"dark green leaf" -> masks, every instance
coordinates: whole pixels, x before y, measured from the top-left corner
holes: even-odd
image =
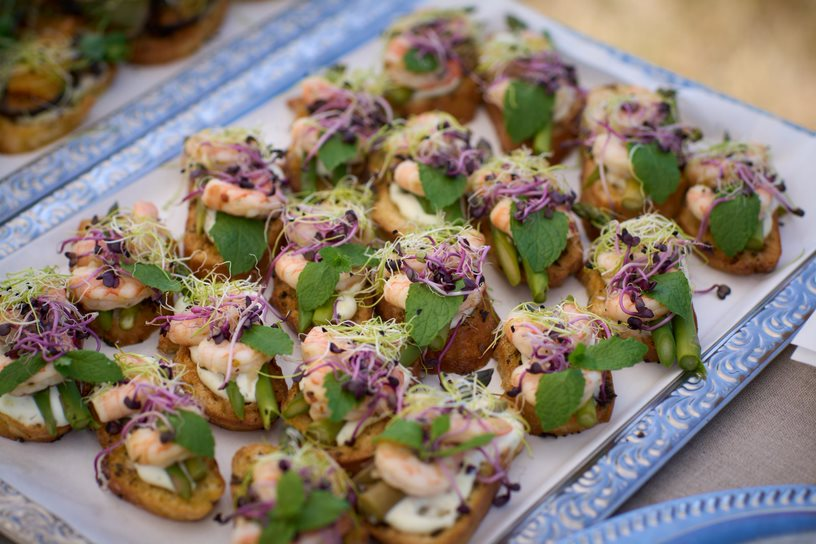
[[[227,396],[234,414],[242,421],[244,417],[245,407],[245,400],[237,384],[233,379],[227,383],[226,390]]]
[[[442,210],[447,207],[458,201],[464,193],[467,186],[467,178],[461,174],[453,177],[449,176],[441,169],[427,165],[423,163],[419,163],[419,171],[420,181],[427,200],[434,206],[436,210]]]
[[[63,376],[87,383],[111,383],[123,380],[124,376],[118,365],[104,354],[90,350],[76,350],[65,354],[54,362],[55,367]]]
[[[0,396],[4,395],[12,391],[18,386],[24,383],[42,369],[47,363],[39,354],[20,357],[9,364],[0,371]]]
[[[326,247],[318,251],[322,259],[321,262],[336,269],[340,273],[350,271],[352,266],[350,257],[346,253],[345,251],[340,249],[340,247]]]
[[[680,172],[677,158],[672,152],[662,151],[655,142],[647,144],[628,144],[630,159],[635,177],[643,186],[644,191],[656,204],[663,204],[676,190],[680,181]]]
[[[240,341],[253,349],[270,357],[283,354],[292,354],[293,342],[286,332],[277,326],[267,326],[256,324],[249,329],[243,332]]]
[[[333,294],[340,277],[340,271],[336,267],[325,261],[319,262],[309,262],[299,276],[296,289],[300,311],[312,311],[326,303]]]
[[[632,366],[642,361],[648,349],[644,344],[632,338],[623,339],[617,335],[600,341],[596,344],[590,345],[579,343],[569,356],[570,365],[581,369],[602,371],[607,370],[617,370]]]
[[[170,277],[166,271],[156,265],[141,263],[123,264],[122,268],[132,275],[136,279],[146,286],[159,290],[164,293],[171,292],[175,293],[180,292],[182,287],[179,281]]]
[[[290,544],[294,540],[297,531],[294,525],[291,521],[276,519],[271,519],[264,528],[259,539],[259,544]]]
[[[529,27],[526,22],[512,14],[508,14],[506,17],[506,23],[509,29],[514,32],[525,30]]]
[[[301,177],[301,186],[300,188],[301,192],[309,194],[316,190],[317,180],[317,159],[311,159],[303,166]]]
[[[430,287],[422,283],[412,283],[409,288],[406,304],[405,319],[410,325],[411,330],[410,335],[420,347],[426,347],[444,328],[449,327],[452,320],[456,314],[463,301],[463,296],[442,296],[433,291]]]
[[[760,201],[756,193],[749,196],[739,195],[731,200],[719,203],[710,213],[710,231],[717,247],[730,257],[734,256],[745,249],[748,242],[756,229],[759,222]]]
[[[304,507],[297,517],[297,526],[298,532],[303,533],[320,529],[329,526],[339,519],[344,513],[350,509],[350,505],[347,501],[336,496],[329,491],[319,490],[315,490],[310,493],[307,499]]]
[[[351,268],[356,268],[361,267],[367,264],[371,258],[368,247],[362,244],[354,243],[348,243],[343,245],[330,248],[325,248],[320,251],[321,256],[326,257],[325,251],[331,248],[347,259],[348,265]],[[346,272],[350,270],[342,270]]]
[[[476,381],[484,387],[488,387],[492,380],[494,369],[488,368],[486,369],[480,370],[475,373],[476,377]]]
[[[321,163],[331,172],[335,171],[339,166],[347,164],[357,156],[357,146],[353,143],[346,143],[339,134],[334,134],[321,146],[317,153],[317,156]]]
[[[550,93],[542,86],[520,80],[512,80],[505,93],[503,101],[504,107],[503,111],[505,128],[510,136],[514,143],[521,143],[531,138],[552,122],[554,102],[554,95]]]
[[[564,371],[545,374],[541,374],[536,396],[535,412],[544,431],[552,430],[566,423],[575,411],[579,408],[583,393],[585,380],[580,370],[571,368]]]
[[[127,40],[124,34],[118,33],[103,34],[93,33],[85,33],[80,38],[77,47],[81,55],[87,60],[92,63],[99,62],[109,62],[114,63],[123,60],[128,56],[129,48]]]
[[[560,257],[566,247],[569,230],[569,218],[562,212],[555,210],[550,218],[545,217],[545,210],[540,210],[530,215],[522,222],[515,220],[516,207],[514,203],[511,212],[511,230],[514,243],[521,257],[527,261],[534,272],[543,273]]]
[[[218,250],[225,262],[229,263],[230,274],[236,275],[248,272],[256,266],[268,248],[266,228],[265,221],[234,216],[221,212],[217,212],[215,221],[209,232]]]
[[[195,455],[203,457],[212,458],[214,454],[215,445],[212,431],[208,422],[200,415],[188,410],[179,410],[175,413],[168,416],[168,418],[173,428],[174,436],[173,442],[185,448]]]
[[[415,48],[411,48],[404,54],[403,61],[407,70],[416,73],[427,73],[435,71],[439,66],[439,62],[435,55],[421,52]]]
[[[443,414],[438,416],[432,420],[431,425],[430,441],[434,441],[446,433],[450,428],[450,414]]]
[[[275,519],[289,519],[295,517],[302,509],[306,501],[306,494],[303,482],[296,470],[287,470],[279,479],[277,485],[277,495],[276,508],[274,512]]]
[[[341,422],[350,411],[357,407],[358,401],[352,393],[343,388],[343,384],[339,381],[333,372],[328,372],[324,378],[323,383],[326,393],[330,415],[330,420],[334,422]]]
[[[374,442],[388,441],[403,445],[413,450],[420,450],[423,445],[423,430],[422,425],[417,422],[404,419],[396,418],[391,420],[385,430],[378,436],[374,438]]]
[[[647,293],[649,297],[651,297],[665,306],[672,312],[680,316],[689,321],[693,321],[692,303],[691,296],[691,288],[685,275],[682,271],[677,270],[652,277],[656,285],[652,290]]]

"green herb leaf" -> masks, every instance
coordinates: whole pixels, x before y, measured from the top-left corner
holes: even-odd
[[[441,169],[427,165],[423,163],[419,163],[419,171],[420,181],[427,200],[434,206],[436,210],[442,210],[459,200],[464,193],[467,186],[467,178],[461,174],[454,177],[449,176]]]
[[[105,61],[115,63],[123,60],[129,55],[129,48],[126,36],[121,33],[100,34],[98,33],[85,33],[80,37],[77,48],[82,56],[87,60],[92,63]]]
[[[296,291],[298,299],[299,312],[312,311],[326,303],[333,294],[340,277],[340,272],[338,268],[325,261],[319,262],[308,262],[298,278]]]
[[[398,418],[394,418],[389,423],[383,432],[372,440],[375,442],[388,441],[403,445],[413,450],[421,450],[423,443],[423,430],[422,425],[414,421]]]
[[[304,507],[297,517],[297,529],[301,533],[317,530],[328,526],[332,524],[346,512],[351,508],[347,501],[336,496],[329,491],[321,490],[314,490],[308,496]]]
[[[328,247],[319,251],[320,255],[327,259],[327,255],[331,257],[331,253],[327,253],[327,250],[332,250],[345,258],[344,262],[348,268],[343,270],[344,272],[349,271],[353,268],[361,267],[367,264],[371,258],[368,247],[362,244],[354,243],[348,243],[340,246]]]
[[[759,222],[760,201],[756,193],[749,196],[740,195],[731,200],[720,203],[710,212],[710,231],[717,247],[730,257],[734,256],[745,249]]]
[[[245,400],[237,384],[233,379],[227,383],[226,390],[227,396],[234,414],[241,420],[244,418]]]
[[[339,273],[351,271],[351,259],[346,253],[338,247],[333,247],[329,246],[324,248],[319,251],[319,254],[322,258],[321,262],[336,269]]]
[[[455,446],[433,452],[432,457],[436,458],[443,457],[447,457],[471,450],[485,445],[492,441],[495,435],[491,433],[485,433],[477,435],[466,441]]]
[[[175,293],[180,292],[182,288],[181,284],[178,280],[171,278],[167,272],[158,266],[152,264],[138,263],[132,264],[123,264],[122,268],[143,284],[149,287],[159,290],[164,293],[171,292]]]
[[[680,181],[680,172],[677,158],[672,152],[662,151],[655,142],[647,144],[628,144],[629,154],[634,176],[643,186],[644,191],[656,204],[663,204],[676,190]]]
[[[173,428],[174,434],[173,442],[185,448],[195,455],[208,458],[214,457],[215,444],[211,428],[207,420],[197,413],[187,410],[179,410],[174,414],[169,415],[168,418]]]
[[[689,321],[693,321],[693,316],[691,294],[691,288],[685,275],[682,271],[675,271],[657,275],[651,279],[657,284],[652,290],[648,292],[648,296],[659,302],[665,306],[672,312],[680,316]]]
[[[24,383],[40,371],[48,363],[38,354],[21,357],[9,364],[0,371],[0,396],[4,395],[12,391],[19,385]]]
[[[236,275],[248,272],[254,268],[268,249],[267,235],[265,221],[234,216],[217,211],[215,221],[209,232],[220,254],[229,265],[230,274]]]
[[[421,347],[426,347],[445,327],[449,327],[452,320],[456,314],[464,299],[464,296],[442,296],[433,291],[430,287],[422,283],[412,283],[409,288],[406,304],[405,318],[411,328],[410,336]]]
[[[569,218],[562,212],[555,210],[550,218],[545,217],[545,210],[540,210],[530,215],[522,222],[515,220],[516,206],[514,202],[511,211],[511,231],[514,243],[521,257],[527,261],[534,272],[542,273],[560,257],[566,247],[569,229]]]
[[[279,519],[287,519],[294,518],[301,510],[306,502],[306,494],[303,482],[298,474],[296,470],[287,470],[279,479],[277,485],[277,496],[276,507],[274,511],[274,516]]]
[[[93,425],[94,421],[86,404],[83,399],[78,387],[74,381],[68,380],[57,385],[64,414],[73,429],[78,430],[88,427],[89,425]]]
[[[411,48],[404,54],[403,61],[407,70],[414,73],[427,73],[435,71],[439,66],[439,62],[435,55],[421,52],[415,48]]]
[[[313,192],[316,190],[317,180],[317,159],[311,159],[306,163],[302,169],[301,180],[301,186],[300,188],[301,192],[308,194]]]
[[[323,383],[326,393],[330,415],[329,419],[333,422],[342,422],[347,413],[357,407],[358,401],[352,393],[343,388],[343,382],[339,381],[333,372],[328,372],[324,378]]]
[[[578,344],[569,356],[570,365],[581,369],[602,371],[607,370],[617,370],[630,367],[642,361],[648,349],[644,344],[632,338],[623,339],[617,335],[600,341],[595,345]]]
[[[508,14],[506,17],[506,23],[508,27],[511,31],[516,32],[524,30],[528,28],[528,26],[526,22],[512,14]]]
[[[293,523],[284,520],[276,519],[271,519],[264,528],[259,539],[259,544],[290,544],[295,538],[297,531]]]
[[[532,138],[548,125],[552,123],[553,109],[555,100],[554,95],[541,86],[521,80],[512,80],[504,96],[503,103],[504,107],[503,111],[505,128],[510,136],[514,143],[520,143]]]
[[[431,425],[430,441],[434,441],[446,433],[450,428],[450,414],[443,414],[438,416],[432,420]]]
[[[571,368],[564,371],[551,373],[541,374],[536,396],[535,412],[544,431],[552,430],[566,423],[574,412],[579,408],[585,384],[585,380],[580,370]]]
[[[249,329],[243,332],[240,341],[253,349],[270,357],[282,354],[292,354],[293,342],[289,335],[278,326],[267,326],[256,324]]]
[[[318,149],[317,156],[321,163],[330,171],[335,171],[339,166],[347,164],[357,156],[357,146],[353,143],[346,143],[339,134],[334,134]]]
[[[125,379],[118,365],[104,354],[90,350],[76,350],[65,354],[54,362],[55,367],[63,376],[87,383],[112,383]]]

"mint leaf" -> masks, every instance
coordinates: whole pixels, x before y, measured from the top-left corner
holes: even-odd
[[[680,270],[653,276],[652,280],[657,284],[647,295],[664,305],[672,312],[691,322],[693,318],[691,295],[691,288],[684,273]]]
[[[340,166],[347,164],[357,156],[357,148],[355,143],[348,143],[344,141],[340,134],[335,133],[320,147],[317,153],[317,157],[327,170],[332,172]]]
[[[38,354],[21,357],[11,362],[0,371],[0,396],[4,395],[12,391],[21,384],[24,383],[39,372],[48,363]]]
[[[182,287],[179,281],[170,277],[168,273],[157,265],[141,263],[136,263],[132,264],[123,264],[122,268],[132,276],[146,286],[156,289],[164,293],[171,292],[176,293],[181,291]]]
[[[450,428],[450,414],[444,414],[434,418],[431,424],[430,441],[432,442],[436,440],[447,432]]]
[[[582,398],[585,380],[580,370],[572,368],[563,371],[545,374],[541,374],[536,396],[535,412],[544,431],[552,430],[566,423],[574,412],[580,407],[580,402]]]
[[[459,200],[464,193],[467,186],[467,178],[461,174],[454,177],[449,176],[441,169],[427,165],[423,163],[419,163],[419,172],[420,180],[426,198],[435,208],[435,210],[442,210]]]
[[[581,369],[601,371],[608,370],[617,370],[630,367],[642,361],[648,349],[644,344],[632,338],[623,339],[617,335],[600,341],[595,345],[578,344],[569,356],[570,365]]]
[[[341,422],[350,411],[357,407],[358,402],[355,396],[350,392],[343,388],[343,382],[339,381],[333,372],[328,372],[324,378],[323,383],[326,393],[330,415],[329,419],[334,422]]]
[[[409,288],[406,304],[405,321],[411,325],[410,337],[421,347],[426,347],[445,327],[449,327],[452,320],[456,314],[464,299],[464,296],[442,296],[433,291],[430,287],[422,283],[412,283]]]
[[[647,144],[628,144],[629,154],[634,176],[643,185],[644,191],[656,204],[662,204],[674,193],[680,183],[680,172],[677,158],[672,152],[662,151],[655,142]]]
[[[282,330],[279,326],[267,326],[256,324],[249,329],[244,331],[240,339],[240,341],[253,349],[270,357],[282,354],[292,354],[293,342],[286,332]]]
[[[274,511],[274,517],[280,519],[286,519],[295,517],[301,510],[306,502],[306,494],[303,482],[296,470],[287,470],[279,479],[277,485],[277,496],[276,507]]]
[[[439,65],[438,59],[432,54],[420,52],[417,48],[412,48],[407,51],[403,57],[404,64],[407,70],[414,73],[426,73],[435,71]]]
[[[337,247],[333,247],[329,246],[321,249],[318,254],[323,258],[320,262],[337,269],[339,273],[351,271],[351,259],[346,254],[346,252]]]
[[[125,59],[128,55],[129,51],[129,47],[127,39],[125,35],[121,33],[100,34],[98,33],[85,33],[79,39],[77,48],[83,58],[92,63],[105,61],[114,63]]]
[[[551,217],[547,219],[544,209],[529,215],[522,223],[515,219],[516,207],[514,202],[511,211],[511,231],[514,243],[522,259],[526,260],[534,272],[542,273],[560,257],[566,247],[569,228],[569,219],[563,212],[554,211]]]
[[[54,362],[56,370],[66,377],[88,383],[111,383],[123,380],[124,376],[118,365],[104,354],[90,350],[75,350],[65,354]]]
[[[350,271],[351,268],[356,268],[361,267],[367,264],[371,258],[370,254],[368,252],[368,247],[362,244],[354,243],[348,243],[340,246],[335,246],[331,248],[324,248],[319,252],[325,259],[326,257],[324,251],[331,249],[335,251],[346,259],[348,269],[342,271]]]
[[[310,194],[316,190],[317,178],[317,159],[311,159],[306,163],[302,169],[301,181],[301,185],[300,189],[302,193]]]
[[[710,213],[710,231],[717,247],[730,257],[734,256],[745,249],[747,244],[757,227],[759,222],[760,201],[756,193],[749,196],[743,195],[737,196],[731,200],[719,203]]]
[[[213,458],[215,445],[211,428],[206,419],[194,412],[188,410],[180,409],[176,413],[167,415],[174,432],[173,442],[185,448],[195,455],[208,458]]]
[[[548,92],[545,88],[539,85],[520,80],[512,80],[505,93],[503,101],[504,126],[514,143],[520,143],[533,137],[544,128],[552,123],[553,111],[555,99],[553,94]]]
[[[311,311],[325,304],[333,294],[340,277],[340,271],[336,267],[325,261],[319,262],[309,262],[299,276],[296,289],[300,311]]]
[[[491,442],[495,436],[493,433],[485,433],[477,435],[458,445],[433,452],[431,456],[435,458],[447,457],[481,447]]]
[[[403,445],[413,450],[421,450],[423,445],[423,429],[421,424],[414,421],[398,418],[394,418],[389,423],[383,432],[378,436],[374,438],[374,442],[388,441]]]
[[[259,539],[259,544],[290,544],[295,538],[297,531],[292,522],[278,519],[271,519],[264,528]]]
[[[241,420],[244,418],[245,400],[237,384],[233,379],[227,383],[226,390],[227,396],[234,414]]]
[[[268,243],[266,237],[266,226],[263,220],[252,219],[234,216],[221,212],[217,212],[215,221],[209,232],[219,252],[229,266],[230,274],[243,274],[253,269],[258,263],[268,248]]]
[[[528,27],[527,23],[519,18],[512,14],[507,14],[505,20],[505,21],[509,29],[514,32],[518,32],[527,29]]]
[[[296,524],[298,532],[303,533],[317,530],[328,526],[332,524],[346,512],[351,508],[347,501],[336,496],[329,491],[321,490],[315,490],[310,493],[302,510],[299,514],[297,518]]]

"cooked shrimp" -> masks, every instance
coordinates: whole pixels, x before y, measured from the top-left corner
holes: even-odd
[[[298,278],[308,263],[303,255],[288,252],[280,255],[275,263],[274,269],[277,278],[281,280],[288,285],[293,288],[297,287]]]
[[[486,244],[486,240],[483,234],[475,229],[470,229],[464,232],[463,237],[470,245],[471,248],[476,249],[483,248]]]
[[[176,345],[183,346],[193,346],[197,345],[207,338],[209,331],[206,318],[200,318],[185,320],[171,320],[167,332],[167,338]]]
[[[262,531],[262,526],[256,522],[247,520],[239,517],[236,521],[231,537],[231,544],[257,544],[259,543]]]
[[[125,446],[128,457],[135,463],[165,468],[175,463],[192,457],[191,453],[185,448],[173,442],[162,443],[161,438],[161,432],[155,429],[143,428],[137,428],[129,433],[125,440]]]
[[[253,490],[261,500],[268,501],[274,501],[277,496],[277,484],[282,474],[278,460],[266,459],[256,463],[252,470],[252,481],[251,485]]]
[[[431,462],[423,462],[407,448],[388,442],[383,442],[377,445],[374,458],[375,465],[383,481],[411,496],[424,497],[435,496],[446,492],[452,488],[452,475],[457,472],[459,460],[458,456],[445,457]]]
[[[95,266],[78,266],[72,270],[72,274],[69,283],[69,289],[74,297],[88,310],[95,311],[107,311],[119,308],[126,308],[134,306],[154,295],[154,291],[131,276],[122,275],[118,276],[119,284],[115,287],[107,287],[99,277],[99,268]]]
[[[125,404],[125,400],[136,401],[141,402],[145,396],[143,388],[140,393],[138,385],[142,380],[136,378],[125,384],[115,386],[102,393],[97,395],[90,401],[99,419],[103,424],[136,413],[138,410],[130,408]]]
[[[317,361],[321,359],[330,352],[329,345],[332,340],[332,336],[322,327],[313,327],[303,340],[301,346],[301,352],[303,361],[308,364]]]
[[[291,146],[303,153],[309,153],[315,148],[320,138],[320,131],[313,123],[311,119],[307,118],[301,118],[294,121],[291,128]]]
[[[226,374],[230,351],[230,342],[223,342],[216,344],[212,339],[207,339],[190,348],[190,357],[199,366],[216,373]],[[236,342],[232,350],[232,365],[233,371],[245,374],[256,374],[269,359],[269,357],[240,342]]]
[[[603,306],[603,311],[605,316],[618,321],[626,322],[631,316],[622,309],[619,300],[619,292],[615,291],[606,295]],[[662,304],[649,296],[640,295],[646,307],[654,313],[654,318],[664,317],[670,311]],[[635,305],[628,296],[624,296],[622,300],[624,308],[630,312],[636,312]]]
[[[308,369],[308,374],[301,380],[300,387],[308,404],[310,405],[309,413],[310,417],[314,420],[324,419],[330,415],[324,382],[325,375],[332,371],[331,367],[320,362],[316,365],[316,368]]]
[[[534,324],[524,320],[523,318],[512,318],[505,321],[503,332],[505,336],[515,347],[519,351],[523,358],[528,358],[532,356],[533,350],[532,344],[537,335],[541,334],[540,329]]]
[[[325,100],[331,97],[338,90],[335,86],[322,77],[318,76],[311,76],[304,79],[301,84],[301,89],[303,101],[308,104],[314,103],[319,100]]]
[[[207,129],[188,137],[184,144],[184,159],[191,162],[201,164],[205,169],[222,171],[231,166],[245,162],[246,158],[244,154],[231,143],[217,140],[217,136]]]
[[[467,441],[478,435],[486,433],[490,433],[496,436],[502,436],[514,431],[514,426],[506,420],[500,417],[472,418],[466,418],[458,413],[452,413],[450,421],[450,427],[444,438],[444,443],[459,444]]]
[[[580,107],[579,98],[579,92],[577,88],[569,85],[562,85],[555,91],[555,101],[553,111],[553,121],[557,123],[570,119],[575,113],[573,111]]]
[[[408,293],[411,283],[407,276],[401,272],[393,275],[386,280],[383,291],[384,299],[393,306],[404,309],[406,308]]]
[[[494,206],[490,213],[489,217],[492,225],[501,231],[511,236],[510,219],[512,206],[513,202],[511,198],[503,198]]]
[[[208,208],[232,215],[250,218],[265,217],[282,210],[283,204],[279,197],[268,195],[256,189],[247,189],[216,179],[212,179],[206,184],[201,198],[204,205]]]
[[[71,250],[76,256],[76,262],[78,266],[93,266],[97,267],[102,265],[103,261],[97,256],[95,252],[97,245],[97,241],[92,239],[81,239],[73,243]]]
[[[701,221],[711,211],[711,206],[717,196],[712,189],[706,185],[698,184],[691,187],[686,194],[686,205],[694,217]]]
[[[620,265],[624,255],[611,251],[607,251],[599,254],[595,259],[595,264],[601,274],[605,275],[617,269]]]
[[[628,176],[631,172],[631,165],[629,157],[629,152],[621,139],[616,136],[609,133],[604,133],[594,137],[592,145],[592,156],[596,162],[607,170],[618,174],[622,176]]]
[[[425,193],[420,178],[418,164],[412,160],[404,160],[397,165],[394,172],[394,179],[398,186],[407,191],[413,194],[424,197]]]
[[[24,382],[18,385],[10,394],[16,396],[23,396],[35,393],[53,385],[56,385],[64,381],[64,376],[57,371],[53,363],[47,363],[44,367]],[[5,355],[0,354],[0,370],[6,367],[14,361]]]
[[[481,302],[484,294],[480,288],[469,293],[458,309],[453,321],[454,325],[467,318]]]

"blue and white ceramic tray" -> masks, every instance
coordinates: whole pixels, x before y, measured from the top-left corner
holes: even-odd
[[[478,6],[474,16],[496,29],[509,11],[550,33],[565,56],[577,65],[581,83],[588,87],[614,81],[677,88],[681,116],[716,140],[727,130],[736,138],[768,142],[792,196],[808,213],[804,218],[786,219],[783,231],[784,250],[778,271],[770,275],[744,278],[728,277],[695,261],[690,270],[697,287],[727,282],[733,293],[723,302],[711,294],[694,297],[708,371],[708,379],[686,378],[659,365],[639,365],[616,374],[616,407],[611,421],[580,434],[557,439],[531,437],[529,453],[520,455],[511,471],[512,480],[522,482],[522,489],[507,506],[489,512],[473,541],[542,542],[561,538],[604,519],[664,464],[785,346],[816,305],[815,209],[812,205],[811,162],[816,153],[815,135],[578,34],[514,3],[470,0]],[[180,234],[186,210],[178,204],[184,190],[176,159],[184,136],[207,126],[232,124],[258,128],[276,145],[286,146],[292,117],[284,102],[296,92],[291,88],[306,74],[341,59],[357,67],[377,64],[381,48],[378,35],[393,19],[422,3],[397,0],[312,0],[280,12],[196,64],[193,78],[176,80],[127,105],[128,131],[108,122],[69,143],[69,151],[57,150],[45,176],[26,168],[0,184],[0,216],[12,218],[0,226],[0,275],[25,267],[62,263],[55,250],[81,216],[104,212],[115,200],[126,204],[147,197],[162,205],[171,227]],[[46,542],[227,542],[230,531],[210,520],[185,525],[155,518],[97,488],[91,463],[98,446],[92,433],[71,433],[55,445],[0,443],[0,529],[18,540]],[[227,472],[233,452],[245,442],[276,438],[258,433],[239,434],[216,430],[218,464]],[[501,316],[527,296],[523,288],[512,290],[497,272],[487,273],[493,299]],[[585,301],[584,289],[575,279],[550,293],[550,302],[571,294]],[[495,143],[491,126],[483,113],[471,127]],[[223,70],[223,63],[250,60],[242,71]],[[570,179],[577,184],[577,161],[572,159]],[[168,101],[157,114],[155,95]],[[148,353],[156,347],[150,342],[137,349]],[[226,497],[215,511],[230,509]],[[455,0],[442,0],[433,5],[456,5]]]

